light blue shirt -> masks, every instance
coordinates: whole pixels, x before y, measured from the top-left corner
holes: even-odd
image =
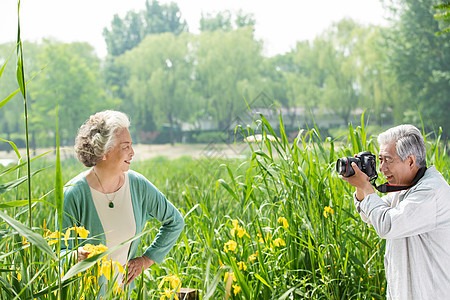
[[[387,283],[387,299],[410,300],[432,300],[449,299],[450,295],[450,187],[441,174],[433,166],[428,168],[425,174],[416,185],[407,190],[390,193],[381,198],[375,193],[369,195],[360,202],[354,197],[355,206],[363,221],[372,225],[379,236],[386,240],[385,263],[385,268]]]

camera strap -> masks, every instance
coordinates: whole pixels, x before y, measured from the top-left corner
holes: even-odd
[[[412,187],[424,176],[425,172],[427,169],[427,167],[421,167],[418,171],[411,184],[407,186],[389,185],[387,182],[378,186],[376,186],[374,181],[370,183],[372,183],[372,184],[379,192],[384,193],[394,192],[408,189]]]

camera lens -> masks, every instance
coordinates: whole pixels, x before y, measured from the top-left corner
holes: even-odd
[[[355,174],[355,173],[351,165],[350,166],[351,162],[357,162],[360,160],[359,159],[351,157],[344,157],[342,158],[337,160],[336,166],[336,170],[338,174],[345,177],[349,177]]]
[[[345,164],[341,161],[344,159],[338,159],[336,165],[336,170],[339,175],[341,175],[345,174]]]

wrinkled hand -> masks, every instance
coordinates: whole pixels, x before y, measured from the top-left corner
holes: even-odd
[[[127,277],[124,278],[123,281],[127,280],[126,284],[128,285],[129,284],[146,269],[148,268],[155,263],[155,262],[144,255],[141,256],[128,261],[128,272]]]
[[[90,253],[90,251],[85,251],[83,247],[78,247],[77,252],[78,252],[77,259],[79,261],[85,260],[88,256]]]
[[[340,176],[342,180],[346,181],[351,185],[355,187],[356,187],[356,197],[359,201],[363,200],[366,196],[375,192],[374,188],[369,181],[369,177],[359,169],[356,163],[352,162],[351,165],[355,172],[355,174],[349,177],[346,177]]]

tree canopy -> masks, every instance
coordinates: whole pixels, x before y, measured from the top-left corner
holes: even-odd
[[[243,13],[223,12],[203,15],[198,34],[189,33],[178,8],[174,3],[161,5],[156,0],[146,3],[146,9],[139,12],[129,12],[122,18],[115,16],[105,34],[109,55],[103,60],[98,58],[90,45],[83,43],[64,43],[48,40],[41,43],[26,42],[24,49],[27,79],[46,67],[29,85],[30,121],[35,139],[42,146],[52,145],[54,130],[54,108],[58,104],[62,124],[61,134],[63,143],[72,143],[77,129],[90,114],[101,109],[119,109],[129,114],[133,121],[132,133],[137,142],[152,142],[158,133],[164,130],[165,141],[176,142],[175,133],[183,128],[194,128],[198,130],[227,130],[233,127],[235,119],[251,108],[259,109],[277,105],[284,110],[288,127],[297,129],[319,118],[327,121],[318,125],[327,127],[342,126],[359,119],[356,113],[365,111],[373,123],[380,126],[408,122],[420,127],[423,121],[426,130],[436,130],[441,126],[446,137],[450,129],[447,113],[450,108],[450,46],[447,34],[435,35],[443,26],[434,18],[436,1],[404,0],[399,8],[399,0],[386,3],[396,8],[391,26],[385,27],[362,25],[350,19],[344,19],[333,24],[311,41],[299,41],[291,51],[271,57],[263,56],[264,44],[254,36],[254,16]],[[0,125],[6,137],[14,138],[24,128],[17,116],[21,114],[21,104],[13,99],[0,112]],[[17,89],[14,72],[14,62],[9,62],[0,81],[0,99]],[[14,43],[0,44],[0,62],[4,63],[15,47]]]

